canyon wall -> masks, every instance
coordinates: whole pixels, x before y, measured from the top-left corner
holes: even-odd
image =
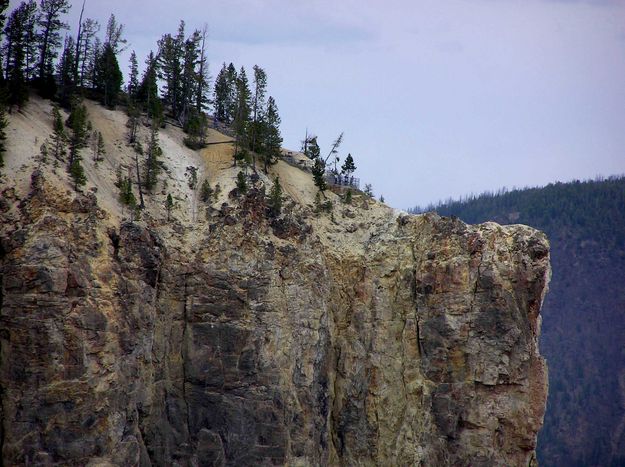
[[[142,221],[115,223],[92,192],[75,195],[47,180],[42,171],[34,171],[28,192],[5,189],[0,200],[0,325],[1,447],[2,465],[161,465],[534,465],[536,437],[543,420],[547,390],[546,364],[539,354],[540,310],[550,275],[548,242],[543,234],[526,226],[472,225],[431,214],[410,216],[385,208],[379,216],[359,217],[359,207],[338,207],[332,223],[300,209],[278,219],[268,218],[263,194],[256,190],[212,212],[205,223],[156,222],[147,215]]]

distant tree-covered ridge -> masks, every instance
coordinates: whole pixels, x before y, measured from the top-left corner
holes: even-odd
[[[539,435],[538,454],[541,466],[625,466],[625,325],[625,176],[604,179],[551,184],[544,187],[482,194],[457,201],[448,201],[425,209],[415,208],[413,212],[434,211],[446,216],[456,216],[469,224],[495,220],[502,224],[521,223],[543,230],[550,240],[553,275],[542,313],[543,319],[541,351],[548,361],[550,387],[544,427]]]

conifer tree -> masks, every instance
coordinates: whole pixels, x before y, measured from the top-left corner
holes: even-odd
[[[252,116],[250,142],[250,149],[255,152],[258,152],[257,139],[262,131],[260,127],[263,120],[263,112],[265,105],[265,99],[267,83],[267,76],[265,71],[257,65],[253,66],[254,76],[254,93],[252,99]]]
[[[201,115],[207,108],[210,103],[210,100],[208,96],[209,88],[209,79],[210,81],[208,61],[206,54],[206,46],[208,31],[207,25],[205,24],[201,33],[201,42],[198,63],[199,68],[196,77],[197,85],[196,94],[196,112]]]
[[[135,51],[133,50],[130,56],[130,72],[129,79],[126,91],[130,100],[133,101],[136,99],[139,87],[138,76],[138,66],[137,57]]]
[[[180,109],[180,99],[182,86],[185,34],[185,23],[181,20],[177,35],[173,36],[169,34],[164,35],[158,43],[159,49],[158,57],[159,69],[159,77],[165,82],[164,91],[164,100],[165,104],[170,110],[173,117],[178,118],[182,109]]]
[[[75,61],[74,51],[75,49],[75,43],[72,35],[65,38],[64,49],[58,66],[59,84],[59,101],[62,106],[66,108],[70,106],[71,102],[71,97],[74,93],[75,85],[73,78],[73,68]]]
[[[325,165],[324,161],[320,158],[315,158],[313,167],[312,172],[314,183],[317,187],[322,194],[327,188],[327,183],[325,179]]]
[[[5,76],[8,86],[8,105],[9,109],[15,106],[22,107],[28,99],[27,80],[32,71],[32,63],[35,45],[34,34],[37,6],[34,0],[22,3],[11,12],[5,30],[6,39],[4,49],[4,56],[6,61]]]
[[[93,56],[93,50],[96,46],[100,47],[96,34],[100,31],[100,26],[98,22],[88,17],[81,25],[80,43],[77,44],[78,52],[76,56],[77,67],[76,80],[79,87],[84,88],[91,78],[90,67],[90,61]]]
[[[124,30],[124,25],[117,22],[115,15],[111,14],[108,21],[106,35],[104,43],[109,45],[112,50],[114,55],[117,55],[125,50],[127,41],[123,36]]]
[[[69,168],[69,172],[71,177],[74,182],[74,187],[77,192],[80,187],[85,185],[87,180],[83,167],[81,163],[81,157],[77,155],[72,162]]]
[[[177,104],[178,112],[177,118],[182,125],[186,126],[190,113],[194,110],[197,103],[195,94],[197,90],[198,80],[196,69],[199,59],[201,37],[201,33],[197,30],[184,42],[182,72],[179,101]]]
[[[352,158],[351,153],[349,153],[346,158],[343,165],[341,167],[341,172],[348,178],[356,171],[356,167],[354,163],[353,156]]]
[[[270,191],[269,198],[269,202],[270,212],[272,216],[278,216],[281,214],[282,204],[282,188],[278,177],[276,177],[273,185]]]
[[[161,164],[160,159],[162,155],[162,150],[160,147],[158,139],[158,127],[154,121],[151,128],[150,137],[146,154],[144,185],[147,190],[151,191],[156,187],[161,169]]]
[[[244,194],[247,193],[248,189],[247,180],[245,175],[243,171],[239,171],[237,175],[236,185],[237,189],[240,194]]]
[[[65,127],[58,107],[56,105],[52,107],[53,127],[53,134],[51,135],[52,143],[52,153],[55,159],[56,160],[60,161],[64,160],[66,153],[65,145],[67,141],[67,135],[65,131]]]
[[[229,98],[230,94],[227,67],[224,63],[215,81],[214,90],[214,104],[215,118],[224,123],[228,123]]]
[[[227,68],[226,72],[227,88],[229,94],[227,100],[227,123],[232,123],[236,117],[237,113],[237,108],[238,104],[237,99],[238,88],[237,84],[239,79],[238,74],[234,65],[230,63]]]
[[[251,94],[245,70],[242,66],[241,68],[236,83],[236,110],[233,125],[236,137],[235,152],[242,146],[247,146],[247,130],[250,113],[250,100]]]
[[[138,132],[140,115],[141,115],[140,110],[136,103],[132,99],[129,103],[127,110],[128,119],[126,125],[128,129],[128,144],[134,144],[137,140],[137,136]]]
[[[87,110],[83,103],[79,100],[75,99],[72,105],[72,109],[68,119],[67,124],[70,130],[69,141],[69,165],[70,171],[76,159],[80,159],[79,151],[87,146],[89,134],[89,126]]]
[[[262,150],[261,152],[264,163],[265,174],[268,170],[268,165],[275,163],[281,155],[281,151],[282,139],[279,128],[281,120],[278,114],[277,106],[274,99],[270,96],[267,103],[267,107],[264,117],[263,115],[262,136]]]
[[[61,47],[61,38],[60,31],[68,28],[68,25],[61,20],[61,15],[66,15],[71,7],[68,0],[42,0],[40,4],[40,13],[38,19],[39,32],[38,37],[39,58],[38,73],[39,86],[45,96],[49,96],[53,95],[53,78],[51,75],[53,68],[53,63],[58,53],[57,49]]]
[[[174,204],[173,199],[170,193],[168,193],[165,204],[165,206],[167,213],[167,220],[169,223],[171,215],[171,213],[172,209],[173,211]]]
[[[96,163],[103,160],[103,157],[106,153],[103,136],[101,132],[97,131],[94,134],[94,160]]]
[[[204,180],[201,187],[201,192],[200,196],[202,201],[206,203],[208,203],[213,195],[214,191],[210,185],[209,181],[208,179],[204,179]]]
[[[159,66],[158,61],[153,52],[151,52],[146,60],[146,66],[138,92],[137,98],[147,113],[147,117],[156,122],[159,127],[163,118],[163,107],[158,94],[158,72]]]
[[[121,71],[112,44],[105,43],[101,54],[96,65],[96,90],[100,93],[103,105],[110,108],[114,108],[117,102],[123,80],[123,76]]]

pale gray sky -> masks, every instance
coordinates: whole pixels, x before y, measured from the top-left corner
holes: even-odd
[[[373,184],[376,195],[383,194],[390,205],[403,208],[490,189],[625,173],[625,0],[387,0],[383,1],[203,0],[87,0],[86,15],[105,24],[110,11],[126,26],[126,36],[142,60],[163,33],[176,31],[180,18],[186,20],[188,30],[208,23],[210,34],[209,56],[213,77],[224,61],[249,68],[258,63],[268,72],[270,93],[276,98],[280,110],[285,146],[297,149],[306,129],[319,135],[323,152],[340,131],[346,132],[341,154],[353,153],[360,178]],[[77,17],[79,2],[75,0],[73,18]],[[126,55],[119,61],[126,72]]]

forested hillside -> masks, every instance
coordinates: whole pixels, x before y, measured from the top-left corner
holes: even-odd
[[[553,275],[544,307],[541,352],[548,360],[550,387],[545,425],[539,437],[538,455],[542,466],[625,466],[625,177],[612,177],[606,180],[550,184],[545,187],[486,194],[426,208],[445,216],[456,216],[468,223],[479,223],[491,220],[504,224],[518,223],[530,225],[545,231],[550,239]]]

